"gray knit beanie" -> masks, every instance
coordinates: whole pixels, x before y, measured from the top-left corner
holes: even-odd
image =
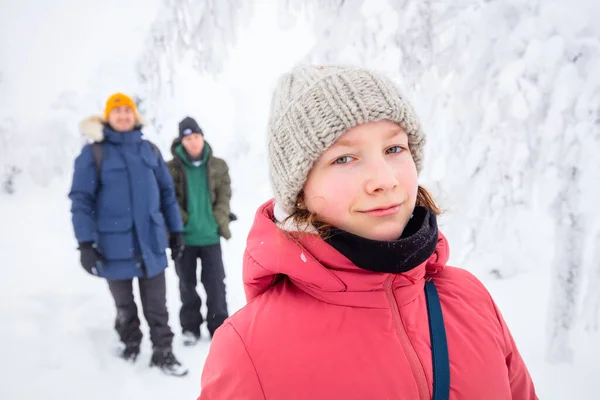
[[[389,120],[399,124],[407,133],[410,148],[418,173],[422,168],[425,137],[413,108],[395,84],[388,78],[378,73],[361,68],[332,66],[319,67],[309,66],[298,66],[289,73],[284,74],[278,81],[272,100],[268,131],[268,151],[270,176],[276,202],[288,215],[295,211],[297,198],[315,161],[346,131],[362,123]]]

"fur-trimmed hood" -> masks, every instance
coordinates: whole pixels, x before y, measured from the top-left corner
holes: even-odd
[[[80,122],[79,128],[81,133],[88,138],[95,142],[101,142],[104,138],[104,134],[103,130],[106,123],[106,121],[103,116],[99,115],[95,115],[87,118]],[[136,122],[136,129],[139,129],[145,125],[145,120],[139,115],[137,115]]]

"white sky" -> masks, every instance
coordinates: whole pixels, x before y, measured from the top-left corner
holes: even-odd
[[[0,0],[0,65],[4,80],[2,91],[10,94],[10,99],[4,99],[14,114],[31,116],[32,110],[43,109],[63,91],[79,91],[88,87],[91,78],[106,61],[122,60],[124,67],[123,75],[115,75],[115,84],[122,80],[127,81],[129,65],[141,48],[146,30],[156,13],[159,0],[130,0],[125,2],[120,0],[54,0],[50,1],[34,0]]]
[[[0,105],[18,120],[29,119],[38,112],[43,113],[64,92],[80,93],[74,97],[81,107],[92,112],[103,104],[105,97],[116,91],[134,92],[138,86],[133,65],[141,51],[148,28],[159,10],[161,0],[106,0],[100,2],[96,0],[0,0],[0,72],[3,76],[0,97]],[[179,87],[172,102],[174,114],[192,113],[200,108],[204,110],[211,105],[209,97],[235,96],[232,102],[241,97],[252,96],[254,105],[261,102],[264,108],[270,99],[270,93],[277,77],[303,57],[313,43],[308,27],[300,23],[291,31],[280,31],[277,25],[276,8],[272,0],[257,1],[256,16],[251,22],[249,29],[244,32],[217,80],[182,65],[178,74]],[[91,93],[96,100],[91,104],[87,104],[85,94]]]

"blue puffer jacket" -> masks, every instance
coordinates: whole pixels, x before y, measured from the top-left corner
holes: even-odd
[[[168,246],[168,232],[183,232],[183,227],[171,176],[161,155],[157,156],[150,144],[142,138],[142,132],[138,129],[121,134],[103,125],[103,158],[99,183],[91,144],[85,146],[75,162],[73,181],[69,197],[72,201],[72,220],[77,242],[95,242],[100,252],[106,260],[100,268],[100,276],[110,280],[130,279],[134,277],[152,277],[163,271],[168,265],[165,250]]]

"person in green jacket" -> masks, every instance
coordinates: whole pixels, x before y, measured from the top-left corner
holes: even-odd
[[[230,239],[231,235],[229,227],[230,215],[231,183],[226,162],[214,156],[210,146],[205,140],[203,131],[193,118],[187,116],[179,124],[179,135],[173,142],[171,149],[173,158],[168,164],[175,186],[176,195],[184,224],[184,237],[185,247],[182,257],[176,264],[176,271],[178,275],[181,301],[180,320],[185,345],[193,345],[200,339],[200,330],[203,320],[200,310],[202,302],[196,290],[197,280],[197,259],[201,260],[201,273],[200,278],[207,295],[207,327],[211,337],[228,316],[224,278],[225,274],[219,237]]]

